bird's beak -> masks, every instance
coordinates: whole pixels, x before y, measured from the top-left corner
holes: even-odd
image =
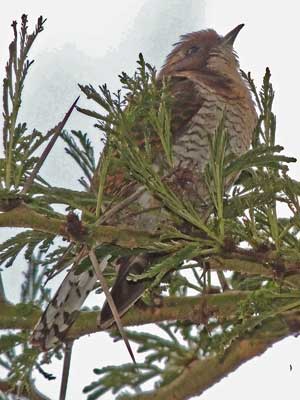
[[[232,46],[237,36],[240,31],[244,26],[246,24],[240,24],[228,33],[223,37],[222,41],[224,44],[228,44]]]

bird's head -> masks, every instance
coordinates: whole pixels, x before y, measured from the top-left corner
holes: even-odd
[[[233,49],[234,42],[239,32],[245,24],[240,24],[223,37],[219,35],[213,30],[204,30],[187,34],[181,36],[180,42],[176,43],[172,52],[168,55],[165,63],[159,75],[160,78],[172,75],[182,71],[195,71],[210,75],[214,75],[220,78],[233,78],[239,74],[239,65],[237,56]]]

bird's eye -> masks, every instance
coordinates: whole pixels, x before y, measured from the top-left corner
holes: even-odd
[[[193,46],[189,48],[186,53],[187,56],[191,55],[195,53],[199,50],[199,47],[195,46]]]

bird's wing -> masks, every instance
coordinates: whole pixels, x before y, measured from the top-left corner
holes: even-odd
[[[198,89],[194,80],[188,78],[188,74],[185,76],[182,74],[178,76],[172,76],[170,79],[170,93],[172,97],[171,108],[171,128],[173,139],[174,140],[180,136],[186,129],[189,123],[202,107],[204,101]]]

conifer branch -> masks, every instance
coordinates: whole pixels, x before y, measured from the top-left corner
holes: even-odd
[[[20,44],[18,41],[17,22],[13,21],[12,25],[14,38],[9,47],[9,59],[6,65],[6,76],[3,81],[3,115],[4,119],[3,130],[3,144],[5,156],[5,188],[10,189],[12,182],[12,178],[15,158],[15,151],[22,134],[24,134],[26,129],[26,124],[17,124],[18,116],[21,104],[21,99],[24,86],[24,82],[29,69],[33,62],[28,60],[28,54],[31,47],[39,33],[43,31],[43,26],[46,20],[41,15],[38,19],[36,27],[33,33],[28,34],[28,22],[27,15],[23,14],[21,18],[21,28],[19,38]],[[25,153],[30,150],[26,149]],[[20,182],[14,182],[18,184]]]
[[[126,400],[181,400],[189,398],[193,396],[200,395],[207,389],[212,386],[247,361],[263,353],[274,344],[284,338],[299,331],[300,327],[300,318],[298,313],[282,315],[280,318],[276,318],[268,320],[263,326],[256,329],[255,335],[249,335],[241,338],[235,341],[226,349],[222,355],[220,354],[201,359],[196,359],[191,361],[177,378],[168,384],[149,392],[145,391],[144,393],[135,395],[121,395],[119,399]]]
[[[160,248],[160,236],[151,232],[141,231],[138,232],[134,229],[101,225],[102,226],[85,226],[88,232],[86,238],[87,243],[94,241],[98,243],[109,243],[118,246],[132,249],[137,248],[147,249]],[[64,218],[59,219],[43,215],[24,205],[23,205],[5,213],[0,213],[0,227],[16,227],[31,228],[38,231],[50,233],[56,235],[64,235],[64,224],[66,223]],[[173,245],[170,245],[170,249],[172,249]]]
[[[228,319],[233,318],[236,314],[241,302],[247,301],[252,292],[250,291],[233,291],[231,290],[224,293],[182,297],[165,297],[159,306],[151,305],[142,307],[136,306],[129,310],[122,318],[122,325],[129,326],[142,325],[152,323],[157,323],[163,321],[188,321],[195,324],[204,324],[210,316],[222,319]],[[8,303],[0,303],[1,318],[0,321],[0,330],[7,329],[14,329],[31,330],[35,325],[40,315],[40,310],[30,304],[26,305],[19,304],[15,305]],[[75,339],[87,334],[98,332],[99,328],[96,323],[99,311],[81,311],[77,320],[68,333],[67,339]],[[282,304],[293,304],[295,297],[287,296],[281,300]],[[279,300],[275,293],[272,301]]]

